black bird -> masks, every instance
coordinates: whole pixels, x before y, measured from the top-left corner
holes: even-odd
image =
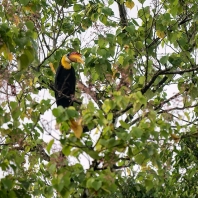
[[[73,100],[72,100],[75,94],[76,79],[75,72],[74,68],[71,66],[71,62],[73,62],[84,63],[81,54],[77,52],[72,52],[68,54],[63,56],[60,61],[59,67],[57,69],[55,79],[55,95],[57,106],[61,106],[65,108],[65,107],[72,106],[73,104]]]

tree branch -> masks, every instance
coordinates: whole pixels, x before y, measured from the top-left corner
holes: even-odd
[[[196,105],[187,106],[179,107],[175,107],[164,110],[162,110],[158,112],[159,114],[164,113],[175,110],[180,110],[178,111],[183,110],[196,107],[198,106],[198,104],[194,104]]]
[[[198,70],[198,66],[196,64],[196,67],[190,69],[182,70],[169,71],[165,70],[164,71],[162,70],[163,71],[162,74],[182,74],[195,71]]]
[[[117,2],[119,11],[120,19],[121,27],[124,28],[128,25],[127,13],[125,7],[124,3],[120,3],[120,1],[119,0],[115,1]]]

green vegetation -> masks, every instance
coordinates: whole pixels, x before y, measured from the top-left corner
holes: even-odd
[[[68,198],[91,197],[112,197],[127,198],[138,197],[175,198],[196,197],[198,193],[198,151],[197,142],[198,134],[197,130],[198,100],[197,52],[198,44],[198,24],[197,0],[154,0],[148,3],[143,0],[136,1],[128,0],[111,0],[107,1],[95,0],[90,1],[76,0],[2,0],[0,8],[0,121],[0,166],[1,170],[0,193],[0,198],[31,197],[63,197]],[[54,80],[55,76],[53,68],[57,69],[61,56],[72,51],[77,51],[84,55],[86,65],[82,66],[76,63],[72,63],[76,73],[77,82],[74,106],[66,109],[54,106]],[[79,127],[83,126],[83,133],[76,135],[71,128],[70,120],[75,120]],[[46,112],[53,114],[52,121],[53,127],[49,128],[49,124],[43,119]],[[85,169],[82,155],[90,160],[90,166]],[[50,92],[43,97],[39,94],[44,90]],[[87,96],[89,103],[85,104],[81,101]],[[42,138],[45,133],[52,139],[48,140]],[[60,138],[53,134],[60,132]],[[55,130],[55,119],[57,125]]]

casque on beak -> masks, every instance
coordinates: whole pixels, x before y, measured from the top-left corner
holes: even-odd
[[[82,57],[78,57],[76,62],[83,64],[84,64],[84,61]]]
[[[70,53],[68,57],[70,61],[74,62],[78,62],[79,63],[84,64],[84,61],[81,54],[76,52],[72,52],[74,53]]]

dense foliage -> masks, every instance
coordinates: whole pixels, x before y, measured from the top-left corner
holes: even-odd
[[[84,1],[80,0],[2,0],[0,8],[0,97],[1,101],[0,112],[0,178],[0,197],[117,197],[121,198],[142,197],[195,197],[198,193],[198,149],[197,145],[198,83],[197,70],[198,24],[197,0],[154,0],[150,1],[114,0],[105,1],[97,0]],[[84,55],[85,65],[74,64],[78,81],[74,100],[75,105],[66,109],[54,105],[54,74],[62,55],[72,51],[77,51]],[[83,133],[79,134],[78,129],[71,130],[71,120],[76,120],[79,126],[83,125]]]

